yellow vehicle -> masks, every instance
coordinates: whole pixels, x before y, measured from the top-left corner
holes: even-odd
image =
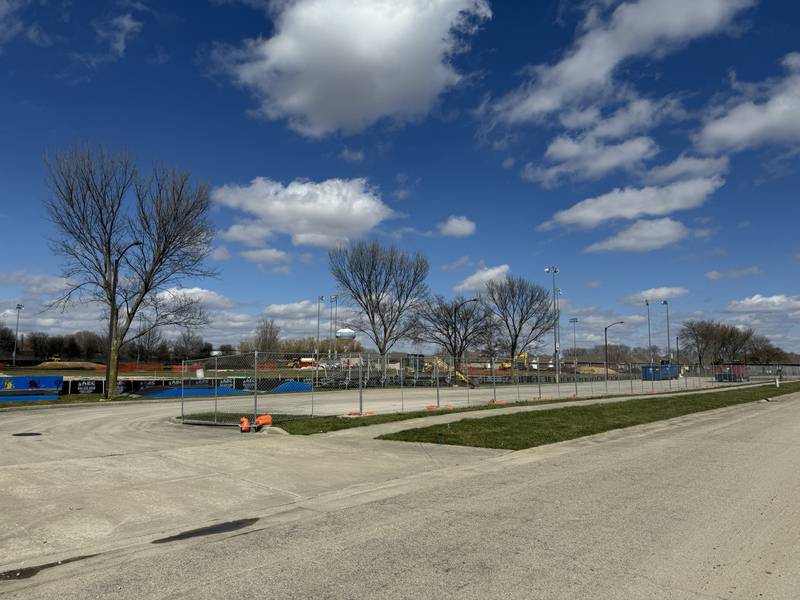
[[[452,367],[446,362],[438,357],[434,357],[432,363],[426,363],[424,369],[427,373],[433,371],[434,367],[438,368],[438,373],[450,373]],[[478,385],[470,378],[457,369],[452,369],[453,375],[456,379],[468,385],[472,388],[474,388]]]

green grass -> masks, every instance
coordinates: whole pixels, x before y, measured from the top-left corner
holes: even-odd
[[[103,395],[98,393],[90,394],[77,394],[61,396],[56,400],[42,400],[14,402],[0,402],[0,409],[5,408],[29,406],[50,405],[61,405],[87,403],[99,402],[103,400]],[[111,401],[135,400],[136,399],[125,396],[111,397]]]
[[[605,404],[559,408],[550,410],[518,413],[478,419],[466,419],[452,423],[402,431],[381,436],[377,439],[518,450],[578,438],[608,431],[759,400],[800,391],[800,382],[786,382],[778,389],[770,385],[700,394],[639,399]]]

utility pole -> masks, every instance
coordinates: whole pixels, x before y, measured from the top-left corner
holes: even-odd
[[[338,356],[337,347],[337,342],[338,320],[338,295],[334,295],[332,298],[334,302],[334,332],[333,341],[334,357],[334,361],[336,361]]]
[[[651,333],[650,303],[648,299],[645,299],[645,304],[647,308],[648,336],[648,348],[650,359],[651,388],[651,391],[654,391],[654,367],[653,362],[654,360],[653,355]]]

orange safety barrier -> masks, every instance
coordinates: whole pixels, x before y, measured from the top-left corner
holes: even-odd
[[[256,417],[255,424],[256,431],[258,431],[263,427],[272,425],[272,416],[269,414],[263,414],[265,415],[260,415]]]
[[[427,410],[436,410],[438,407],[434,404],[429,404],[425,406]]]
[[[250,420],[246,417],[241,417],[240,420],[240,432],[242,433],[246,433],[251,431]]]

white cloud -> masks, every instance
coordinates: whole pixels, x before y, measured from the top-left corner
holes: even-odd
[[[762,272],[758,266],[753,266],[744,268],[724,270],[725,271],[713,270],[704,274],[706,278],[711,281],[716,281],[724,279],[736,279],[758,274]]]
[[[173,287],[158,293],[158,297],[162,300],[167,301],[171,301],[175,299],[179,296],[184,296],[198,301],[209,308],[230,308],[236,305],[232,300],[214,291],[199,287],[187,288]]]
[[[220,261],[225,261],[230,259],[231,255],[229,251],[226,246],[220,245],[213,249],[210,255],[213,260]]]
[[[618,219],[634,219],[644,216],[663,216],[678,211],[696,208],[704,204],[710,195],[725,183],[720,177],[681,181],[662,186],[649,186],[641,188],[617,188],[603,195],[583,200],[569,208],[556,213],[552,219],[539,226],[541,230],[551,229],[555,226],[572,226],[584,228],[591,228],[608,221]],[[663,223],[670,220],[662,220],[649,223]]]
[[[272,232],[267,224],[259,221],[252,221],[248,223],[236,223],[221,233],[221,237],[230,241],[236,241],[249,246],[261,246],[267,239],[271,237]]]
[[[256,263],[266,263],[283,262],[289,260],[289,256],[287,252],[273,248],[260,248],[262,249],[250,250],[240,252],[240,256],[246,260]]]
[[[23,31],[24,26],[19,16],[20,10],[28,4],[27,0],[0,0],[0,45],[9,41]]]
[[[757,294],[750,297],[730,302],[725,310],[732,312],[781,312],[800,311],[800,296],[788,296],[783,294],[770,296],[766,296]]]
[[[352,150],[348,147],[344,147],[338,155],[340,159],[350,163],[359,163],[363,161],[365,157],[364,151],[360,150]]]
[[[515,158],[511,157],[506,157],[502,162],[502,166],[504,169],[508,169],[513,168],[516,162]]]
[[[124,56],[129,40],[140,33],[143,26],[143,22],[136,19],[129,13],[125,13],[112,18],[108,21],[96,22],[94,26],[99,40],[108,43],[110,51],[118,57]]]
[[[266,317],[273,318],[292,318],[294,319],[308,317],[316,317],[317,313],[317,303],[306,300],[282,304],[271,304],[266,307],[263,312]],[[321,304],[321,313],[324,317],[327,304],[324,300]]]
[[[447,272],[452,271],[456,271],[471,265],[472,263],[468,255],[464,255],[448,263],[446,263],[441,266],[441,270]]]
[[[0,273],[0,284],[10,286],[15,286],[21,288],[24,294],[42,295],[55,294],[65,291],[67,287],[67,280],[62,277],[18,271],[7,273]]]
[[[700,158],[682,155],[671,163],[650,169],[645,178],[650,183],[661,184],[683,179],[709,178],[726,173],[729,166],[729,158],[724,156],[716,158]]]
[[[589,136],[602,139],[619,139],[624,138],[633,133],[650,129],[666,118],[683,116],[684,112],[677,101],[670,99],[661,100],[656,102],[648,99],[634,97],[623,106],[618,109],[607,119],[598,119],[588,132]]]
[[[558,163],[551,166],[537,166],[531,163],[526,164],[522,173],[524,180],[539,181],[548,187],[557,184],[562,177],[569,176],[579,179],[595,179],[616,170],[630,170],[640,167],[643,161],[654,156],[658,151],[658,147],[651,138],[644,136],[635,138],[616,144],[606,144],[591,137],[576,139],[565,136],[559,136],[548,146],[545,156],[548,161]]]
[[[682,287],[657,287],[655,288],[650,288],[629,296],[624,299],[626,304],[635,305],[643,304],[647,300],[654,302],[662,300],[667,300],[685,295],[690,291],[686,288]]]
[[[662,219],[637,221],[614,236],[601,242],[593,244],[586,248],[587,252],[624,251],[637,252],[649,251],[661,248],[686,238],[690,233],[689,229],[680,222],[667,218]]]
[[[532,80],[494,103],[493,110],[497,120],[510,124],[539,120],[550,113],[562,110],[570,105],[615,91],[612,82],[615,71],[627,59],[644,56],[664,56],[670,51],[695,39],[718,32],[728,27],[737,14],[754,4],[753,0],[639,0],[625,2],[613,9],[607,18],[600,17],[596,10],[590,12],[581,34],[562,59],[553,65],[540,65],[534,68]]]
[[[231,208],[240,210],[257,219],[256,224],[265,231],[276,231],[290,235],[294,244],[328,247],[367,235],[381,222],[396,216],[395,212],[381,200],[376,190],[370,187],[365,179],[331,179],[317,183],[299,180],[285,186],[270,179],[259,177],[246,186],[228,185],[213,190],[212,197],[218,203]]]
[[[467,237],[473,235],[476,230],[476,223],[463,216],[451,215],[446,221],[439,224],[438,227],[439,233],[444,236],[455,237]]]
[[[493,267],[484,267],[479,269],[474,273],[466,278],[454,287],[454,291],[460,293],[469,291],[474,292],[479,292],[484,290],[488,282],[503,279],[510,273],[510,267],[506,264]]]
[[[728,150],[741,150],[773,143],[780,144],[800,142],[800,59],[800,53],[792,53],[783,58],[783,64],[788,73],[784,79],[753,87],[753,96],[740,99],[721,114],[714,115],[706,121],[696,140],[700,148],[709,152],[716,152]],[[761,88],[766,88],[766,92],[760,93]]]
[[[272,37],[247,40],[240,49],[217,50],[217,61],[236,83],[253,91],[260,103],[260,112],[269,119],[288,119],[290,127],[306,136],[319,137],[338,131],[356,133],[381,119],[388,118],[401,123],[420,118],[429,112],[442,92],[455,85],[462,79],[450,61],[453,55],[466,50],[466,37],[475,32],[480,23],[492,16],[486,0],[384,0],[380,2],[354,2],[350,0],[295,0],[291,2],[275,2],[271,5],[275,27]]]

